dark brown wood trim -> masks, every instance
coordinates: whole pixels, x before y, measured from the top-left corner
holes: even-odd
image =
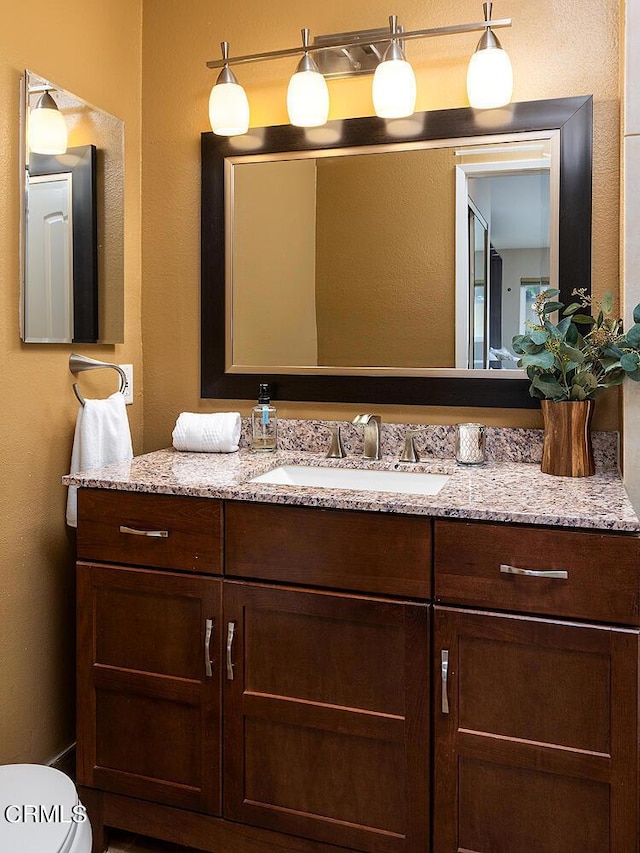
[[[393,404],[536,408],[539,402],[529,396],[527,380],[474,378],[225,374],[225,251],[224,228],[224,158],[239,155],[228,138],[202,133],[201,286],[201,395],[205,398],[253,399],[259,382],[269,382],[275,400]],[[515,103],[496,111],[478,111],[468,108],[416,113],[412,125],[422,122],[422,132],[410,137],[412,141],[555,129],[560,129],[560,216],[559,277],[562,301],[568,304],[574,287],[585,287],[590,293],[591,269],[592,96]],[[385,120],[374,117],[341,120],[336,142],[323,147],[332,148],[401,142],[406,140],[389,134]],[[264,128],[263,144],[251,154],[318,149],[306,138],[304,130],[289,125]]]

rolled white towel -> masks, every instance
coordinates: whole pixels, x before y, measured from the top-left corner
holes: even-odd
[[[197,413],[183,412],[179,416],[172,434],[174,448],[180,451],[215,452],[228,453],[238,451],[241,432],[241,418],[239,412],[223,413]]]

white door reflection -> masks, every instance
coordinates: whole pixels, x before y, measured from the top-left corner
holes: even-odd
[[[26,338],[33,342],[69,342],[73,337],[73,257],[72,226],[72,173],[28,177],[28,206],[26,211],[27,227],[26,263],[27,301],[25,316]]]

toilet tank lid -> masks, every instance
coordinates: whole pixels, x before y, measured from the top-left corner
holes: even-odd
[[[49,766],[30,764],[0,765],[0,850],[18,850],[22,853],[58,853],[68,836],[74,832],[80,819],[85,817],[84,811],[80,805],[75,787],[69,776]]]

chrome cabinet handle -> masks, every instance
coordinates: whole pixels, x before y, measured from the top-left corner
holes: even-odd
[[[226,664],[227,680],[234,680],[234,665],[232,661],[232,653],[235,630],[235,622],[229,622],[228,624],[226,650]]]
[[[518,568],[510,565],[502,564],[500,567],[500,573],[542,578],[551,578],[568,579],[568,572],[563,570],[535,570]]]
[[[169,530],[143,530],[121,525],[119,528],[120,533],[155,538],[168,538],[169,534]]]
[[[441,668],[442,690],[441,710],[443,714],[449,714],[448,687],[448,678],[449,656],[449,651],[445,649],[441,651]]]
[[[213,627],[213,619],[207,618],[205,622],[204,654],[205,668],[205,673],[206,677],[212,677],[213,673],[212,668],[212,662],[210,656],[210,645]]]

